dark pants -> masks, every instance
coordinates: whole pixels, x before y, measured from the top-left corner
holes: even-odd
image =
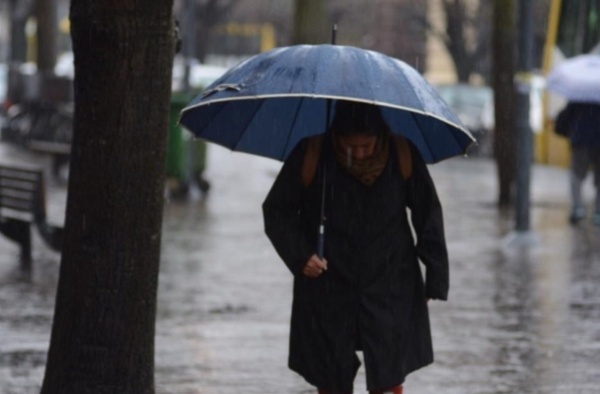
[[[596,190],[595,209],[596,213],[600,213],[600,147],[585,147],[573,146],[572,151],[570,175],[571,199],[573,210],[584,210],[584,205],[582,195],[582,185],[587,176],[590,167],[594,170],[594,183]]]

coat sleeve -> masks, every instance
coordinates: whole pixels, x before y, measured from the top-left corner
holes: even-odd
[[[411,212],[411,221],[415,231],[417,240],[417,255],[426,267],[426,294],[428,298],[433,299],[447,300],[449,288],[449,268],[441,203],[438,198],[436,190],[425,163],[416,149],[412,148],[413,170],[411,177],[407,181],[408,206]]]
[[[302,182],[301,171],[305,148],[302,143],[293,151],[285,162],[263,204],[263,213],[265,232],[278,254],[294,275],[300,275],[305,264],[313,253],[315,253],[315,249],[309,241],[301,219],[302,198],[305,188]]]

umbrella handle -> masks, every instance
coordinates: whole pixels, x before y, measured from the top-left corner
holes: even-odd
[[[317,245],[317,249],[318,257],[323,260],[324,252],[324,233],[325,231],[324,224],[321,224],[319,227],[318,241]]]

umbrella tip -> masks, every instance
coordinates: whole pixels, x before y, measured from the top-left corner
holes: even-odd
[[[331,39],[331,44],[335,45],[336,44],[337,34],[337,24],[333,24],[332,28]]]

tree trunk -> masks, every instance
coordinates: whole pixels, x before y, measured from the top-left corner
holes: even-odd
[[[50,347],[41,394],[98,394],[102,393],[137,394],[154,393],[154,338],[167,134],[172,62],[174,47],[172,0],[105,0],[96,2],[72,1],[70,13],[76,77],[74,82],[76,103],[64,243]]]
[[[37,53],[36,58],[38,71],[45,74],[49,73],[52,74],[57,60],[57,47],[58,27],[57,4],[57,0],[36,0],[35,5],[35,12],[37,20],[37,30],[36,34],[37,44]]]
[[[322,44],[331,42],[331,38],[328,33],[329,31],[328,22],[329,20],[324,0],[295,0],[294,15],[294,22],[292,44]]]
[[[489,46],[489,29],[485,29],[480,21],[482,18],[489,23],[485,16],[489,14],[488,10],[490,6],[487,2],[480,2],[474,6],[471,1],[459,0],[443,0],[441,3],[445,14],[446,28],[444,33],[436,33],[441,36],[455,67],[458,82],[463,83],[469,83],[471,76],[480,71],[480,67],[488,55],[487,49]]]
[[[210,47],[210,43],[212,36],[212,29],[227,20],[230,16],[233,10],[238,4],[240,0],[231,0],[227,1],[219,0],[209,0],[202,3],[197,3],[194,8],[195,10],[195,23],[196,27],[195,31],[196,35],[195,39],[196,43],[196,47],[193,55],[202,63],[204,63]]]
[[[25,30],[27,20],[31,13],[31,5],[29,1],[18,0],[9,0],[10,30],[10,49],[9,64],[19,64],[27,61],[27,39]]]
[[[493,47],[493,79],[495,110],[494,154],[497,164],[499,187],[499,195],[498,204],[502,207],[512,204],[514,199],[514,188],[516,173],[516,142],[515,103],[516,97],[513,80],[515,73],[515,31],[516,27],[515,18],[515,0],[494,0]]]
[[[468,83],[470,76],[474,71],[472,66],[469,52],[467,48],[468,42],[465,31],[469,16],[464,3],[456,0],[450,1],[447,0],[443,2],[446,18],[446,46],[455,66],[457,75],[458,82],[464,83]]]

